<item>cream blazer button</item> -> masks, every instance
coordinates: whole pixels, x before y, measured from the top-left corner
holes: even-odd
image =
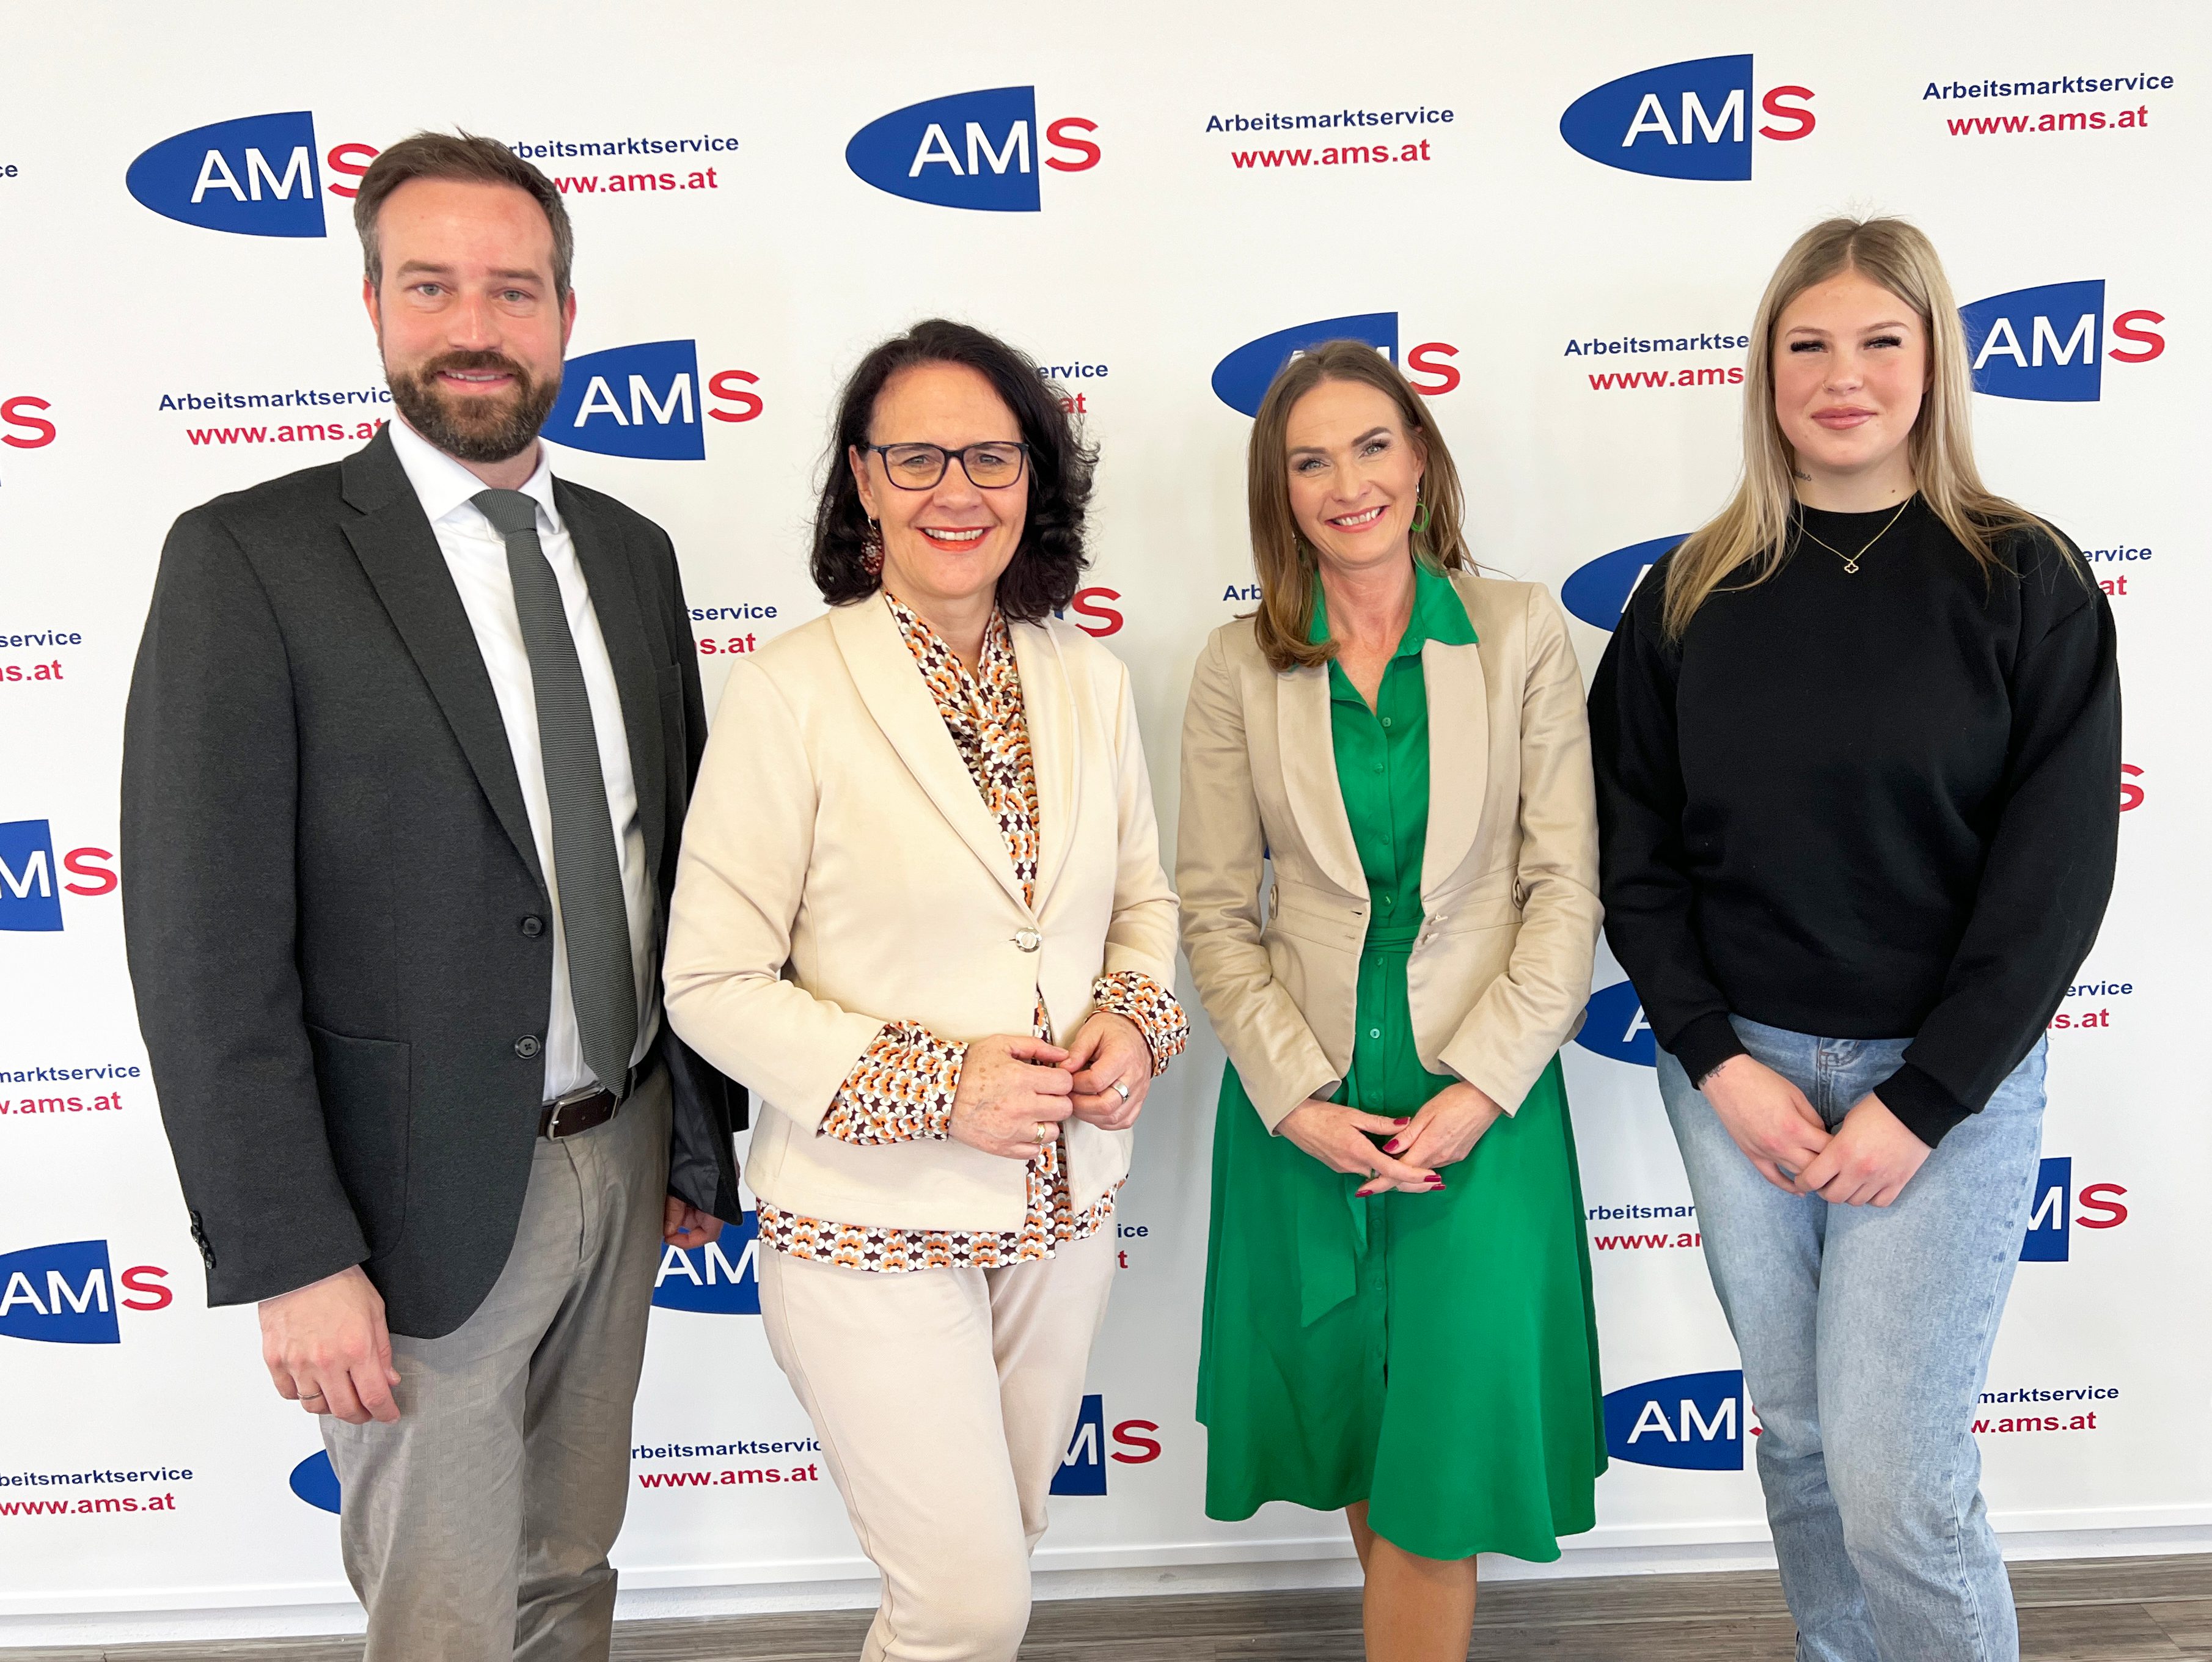
[[[1024,953],[1034,953],[1040,949],[1041,937],[1038,931],[1032,928],[1024,927],[1018,931],[1012,938],[1012,943]]]

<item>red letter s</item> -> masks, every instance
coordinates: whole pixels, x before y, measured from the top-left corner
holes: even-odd
[[[2112,348],[2107,355],[2115,360],[2129,362],[2143,362],[2160,356],[2165,349],[2165,340],[2156,331],[2140,327],[2140,323],[2161,324],[2165,321],[2163,315],[2149,310],[2139,309],[2120,314],[2112,320],[2112,333],[2119,338],[2137,343],[2146,349],[2130,351]]]
[[[26,438],[11,434],[0,434],[0,442],[19,449],[38,448],[52,443],[57,435],[55,424],[38,416],[24,413],[28,410],[48,410],[52,407],[48,401],[37,397],[18,396],[0,403],[0,422],[31,430],[36,436]]]
[[[708,381],[709,396],[741,406],[736,413],[710,407],[707,412],[712,418],[728,422],[738,422],[754,419],[763,413],[765,403],[759,396],[733,384],[740,382],[757,385],[760,378],[756,374],[742,370],[726,370],[712,376]]]
[[[2122,763],[2122,774],[2130,777],[2123,779],[2120,787],[2120,812],[2128,811],[2142,805],[2147,796],[2143,788],[2130,782],[2130,779],[2142,775],[2143,769],[2135,765]]]
[[[1099,597],[1107,601],[1118,601],[1121,597],[1119,591],[1101,585],[1079,589],[1072,602],[1073,610],[1079,615],[1079,627],[1097,639],[1117,634],[1125,624],[1122,614],[1109,605],[1098,604]],[[1095,620],[1097,624],[1084,620]]]
[[[1097,166],[1102,156],[1101,147],[1083,138],[1066,136],[1071,129],[1091,134],[1097,130],[1097,123],[1081,118],[1062,118],[1047,126],[1045,136],[1048,143],[1057,148],[1079,153],[1081,160],[1066,161],[1055,156],[1046,156],[1046,165],[1059,171],[1083,171]]]
[[[2078,1216],[2076,1222],[2084,1228],[2109,1228],[2124,1223],[2129,1216],[2129,1210],[2116,1198],[2126,1192],[2124,1186],[2111,1183],[2097,1183],[2086,1186],[2081,1192],[2078,1203],[2083,1214],[2093,1210],[2111,1215],[2094,1218],[2086,1216]]]
[[[87,883],[68,883],[64,886],[70,893],[88,897],[112,893],[118,887],[118,878],[115,870],[100,863],[115,858],[111,851],[92,847],[85,847],[68,851],[61,862],[69,872],[93,880]]]
[[[1795,130],[1784,130],[1771,125],[1763,125],[1759,130],[1761,136],[1778,140],[1792,141],[1803,138],[1813,131],[1816,123],[1814,114],[1803,106],[1785,101],[1784,94],[1807,100],[1814,96],[1811,89],[1799,86],[1778,86],[1769,90],[1761,101],[1761,110],[1779,120],[1794,124]]]
[[[345,143],[331,147],[325,158],[327,171],[356,180],[366,172],[368,164],[379,153],[375,148],[356,143]],[[331,194],[351,199],[358,194],[356,185],[331,179],[326,187]]]
[[[1159,1459],[1163,1447],[1155,1437],[1140,1434],[1158,1432],[1159,1428],[1156,1422],[1133,1419],[1115,1424],[1110,1434],[1115,1443],[1141,1451],[1135,1453],[1125,1453],[1116,1447],[1110,1455],[1115,1461],[1128,1464],[1144,1464]]]
[[[1407,376],[1417,391],[1429,397],[1441,396],[1455,389],[1461,382],[1461,373],[1455,367],[1437,360],[1457,355],[1457,348],[1444,343],[1432,342],[1413,346],[1406,354]],[[1432,383],[1414,378],[1417,373],[1438,378]]]
[[[146,1295],[144,1299],[120,1299],[123,1307],[143,1312],[163,1309],[173,1301],[173,1293],[165,1286],[154,1283],[166,1278],[167,1271],[160,1266],[138,1265],[124,1270],[118,1278],[123,1287],[133,1292]]]

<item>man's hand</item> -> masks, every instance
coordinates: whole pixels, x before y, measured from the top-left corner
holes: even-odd
[[[1072,1040],[1067,1058],[1060,1065],[1073,1077],[1073,1115],[1107,1131],[1124,1131],[1134,1124],[1148,1091],[1153,1071],[1152,1053],[1138,1026],[1124,1016],[1095,1010]]]
[[[392,1367],[392,1348],[381,1296],[358,1265],[309,1285],[259,1302],[264,1361],[279,1395],[316,1414],[331,1414],[349,1423],[394,1422],[401,1416],[392,1391],[401,1377]]]
[[[1824,1149],[1798,1173],[1799,1186],[1807,1192],[1817,1192],[1832,1204],[1888,1207],[1933,1151],[1871,1092],[1850,1109]]]
[[[1830,1137],[1820,1116],[1796,1085],[1747,1053],[1738,1053],[1709,1074],[1698,1087],[1742,1153],[1769,1183],[1794,1195],[1810,1192],[1800,1181],[1800,1174],[1829,1143]]]
[[[665,1198],[664,1213],[664,1242],[689,1251],[717,1240],[724,1225],[723,1220],[692,1205],[672,1193]]]

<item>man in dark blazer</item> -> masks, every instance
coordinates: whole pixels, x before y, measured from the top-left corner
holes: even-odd
[[[341,1539],[377,1659],[606,1657],[615,1585],[607,1558],[627,1497],[630,1415],[662,1242],[700,1246],[738,1215],[732,1142],[743,1095],[679,1044],[659,1017],[659,955],[687,799],[706,734],[699,676],[672,547],[659,528],[609,497],[551,477],[537,433],[555,398],[574,313],[570,227],[557,191],[538,171],[490,141],[422,133],[381,153],[358,187],[365,291],[398,417],[355,455],[204,504],[179,519],[165,548],[126,713],[122,815],[128,950],[140,1018],[213,1305],[258,1302],[266,1362],[279,1392],[318,1415],[343,1491]]]

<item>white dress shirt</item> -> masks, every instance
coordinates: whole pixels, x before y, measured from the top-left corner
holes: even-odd
[[[594,1077],[585,1061],[573,1002],[532,676],[517,613],[504,540],[471,499],[488,487],[395,416],[388,426],[395,450],[435,535],[479,647],[501,715],[542,870],[552,897],[553,966],[544,1050],[544,1097],[547,1101],[592,1083]],[[659,1011],[653,935],[656,913],[619,690],[583,571],[556,504],[549,463],[541,446],[537,469],[520,489],[536,502],[539,543],[556,577],[588,696],[625,897],[640,1012],[635,1062],[646,1056],[655,1034]],[[599,1082],[619,1092],[624,1081]]]

